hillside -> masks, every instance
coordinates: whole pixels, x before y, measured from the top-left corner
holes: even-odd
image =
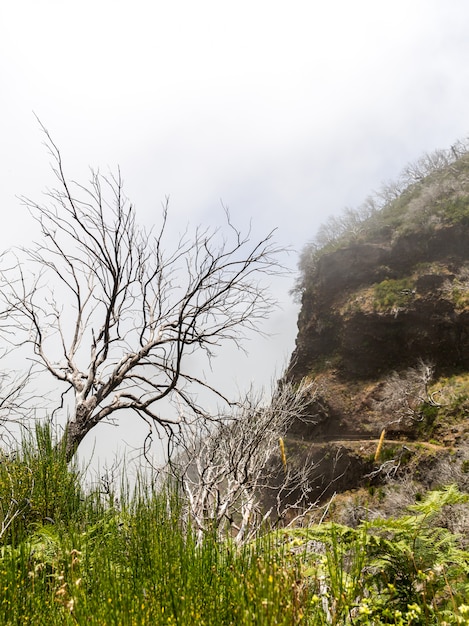
[[[348,489],[366,488],[406,479],[416,492],[446,482],[457,482],[462,489],[469,488],[469,425],[468,421],[469,399],[469,154],[463,144],[422,158],[417,164],[407,167],[399,182],[386,187],[355,211],[347,210],[342,217],[331,219],[302,253],[297,289],[301,302],[296,343],[286,377],[296,383],[305,378],[315,381],[315,392],[308,409],[308,421],[298,420],[287,440],[291,456],[300,464],[307,453],[318,460],[317,475],[312,477],[316,492],[323,498]],[[382,430],[386,434],[380,455],[375,455]]]

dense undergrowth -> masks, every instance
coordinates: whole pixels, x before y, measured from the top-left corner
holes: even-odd
[[[429,493],[403,517],[362,522],[357,528],[326,522],[299,529],[268,529],[253,542],[237,547],[228,537],[221,542],[209,528],[202,542],[198,541],[176,487],[158,487],[140,479],[131,493],[125,489],[118,500],[83,487],[80,472],[65,463],[64,451],[55,446],[48,429],[38,428],[35,441],[29,440],[17,451],[0,457],[0,516],[1,530],[0,575],[0,624],[68,624],[137,625],[150,624],[212,624],[216,625],[325,624],[469,624],[469,558],[459,537],[443,526],[441,514],[447,507],[457,506],[467,498],[453,486]]]

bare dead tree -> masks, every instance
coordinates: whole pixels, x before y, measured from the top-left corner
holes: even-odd
[[[395,477],[409,452],[409,448],[403,444],[394,456],[396,458],[389,459],[380,463],[379,466],[374,469],[369,473],[364,476],[367,478],[373,478],[377,476],[385,476],[388,481]]]
[[[63,407],[71,396],[71,413],[65,431],[67,457],[71,459],[83,439],[98,423],[115,419],[118,412],[132,411],[146,422],[150,433],[157,431],[170,437],[184,422],[206,416],[191,390],[201,387],[223,400],[229,401],[202,377],[193,375],[186,366],[186,358],[200,352],[210,359],[222,343],[230,341],[241,349],[247,331],[255,330],[274,305],[264,281],[267,275],[279,272],[278,254],[281,250],[273,244],[272,233],[252,244],[250,230],[245,235],[235,228],[226,210],[226,232],[198,227],[192,234],[186,231],[172,247],[167,234],[168,202],[163,207],[161,224],[157,232],[148,232],[137,225],[135,209],[124,196],[121,174],[106,176],[92,170],[88,186],[70,181],[65,176],[61,153],[43,127],[59,187],[47,191],[47,204],[40,204],[25,197],[24,202],[41,228],[42,240],[19,256],[13,280],[8,279],[2,294],[14,318],[15,327],[31,348],[33,361],[61,386]],[[164,414],[158,410],[158,403],[165,399],[174,401],[180,408],[172,414],[164,402]],[[28,274],[30,267],[38,270]]]
[[[222,535],[230,531],[237,544],[249,540],[269,517],[273,516],[277,522],[289,510],[297,520],[316,504],[310,501],[309,480],[313,467],[313,461],[296,468],[285,455],[283,437],[295,419],[299,419],[315,394],[315,384],[310,382],[302,385],[296,390],[290,385],[286,384],[275,393],[272,400],[267,406],[262,406],[257,399],[245,402],[239,411],[222,419],[212,428],[185,429],[180,440],[180,453],[171,461],[168,471],[182,488],[188,503],[188,514],[200,537],[209,530],[214,530]],[[274,505],[266,509],[262,505],[263,497],[269,489],[275,490]]]
[[[402,372],[392,372],[387,378],[380,392],[380,398],[374,406],[386,415],[392,415],[393,419],[384,425],[386,429],[393,425],[405,422],[413,422],[421,419],[420,412],[420,407],[425,403],[436,406],[435,393],[430,393],[429,387],[433,377],[434,365],[420,359],[415,366],[409,368]]]

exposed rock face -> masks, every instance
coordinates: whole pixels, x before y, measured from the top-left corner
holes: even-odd
[[[398,237],[393,244],[371,243],[357,244],[325,254],[320,258],[314,275],[310,279],[311,286],[304,293],[298,325],[299,330],[295,349],[288,374],[295,380],[333,365],[342,377],[377,378],[390,370],[414,365],[419,358],[433,362],[440,368],[469,368],[469,311],[456,296],[458,289],[465,290],[464,280],[460,279],[469,263],[469,226],[462,224],[430,232]],[[386,291],[386,286],[389,292],[380,299],[381,292]]]
[[[397,450],[395,469],[402,466],[399,445],[410,457],[420,449],[438,459],[469,455],[469,443],[466,438],[469,388],[469,155],[406,189],[401,196],[363,223],[363,228],[358,235],[341,237],[320,249],[313,248],[312,260],[303,267],[302,300],[296,345],[286,377],[296,383],[307,377],[317,382],[317,390],[308,410],[309,423],[299,420],[291,430],[287,443],[293,451],[298,441],[314,447],[314,454],[321,458],[321,447],[331,455],[331,445],[344,454],[348,464],[341,477],[334,477],[334,492],[389,478],[373,455],[380,434],[385,428],[387,441]],[[445,393],[444,385],[434,393],[430,388],[430,381],[448,380],[457,375],[464,378],[464,385],[440,403],[434,394]],[[416,468],[421,461],[419,456],[413,463]],[[439,446],[437,455],[432,447]]]

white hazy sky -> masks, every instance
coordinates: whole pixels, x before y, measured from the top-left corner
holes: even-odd
[[[356,206],[385,180],[395,178],[403,166],[427,151],[446,147],[469,134],[469,3],[465,0],[330,0],[250,1],[197,0],[91,0],[18,0],[0,3],[0,129],[1,135],[0,194],[3,223],[0,232],[0,251],[16,244],[25,245],[35,236],[34,226],[16,196],[25,195],[38,199],[52,180],[48,158],[33,110],[61,148],[69,176],[86,181],[90,164],[105,171],[119,165],[141,221],[148,225],[158,220],[162,200],[169,195],[171,216],[178,223],[209,224],[219,217],[221,199],[241,227],[253,220],[254,232],[261,234],[277,226],[277,243],[300,250],[326,218],[348,206]],[[251,357],[221,354],[214,376],[244,390],[250,382],[269,386],[272,378],[281,373],[294,347],[297,311],[288,294],[294,275],[273,284],[282,307],[263,328],[272,334],[269,340],[253,338],[248,347]],[[124,418],[122,428],[97,427],[82,450],[85,457],[94,445],[101,456],[118,447],[121,439],[136,445],[141,434]],[[285,260],[294,270],[297,254]]]

